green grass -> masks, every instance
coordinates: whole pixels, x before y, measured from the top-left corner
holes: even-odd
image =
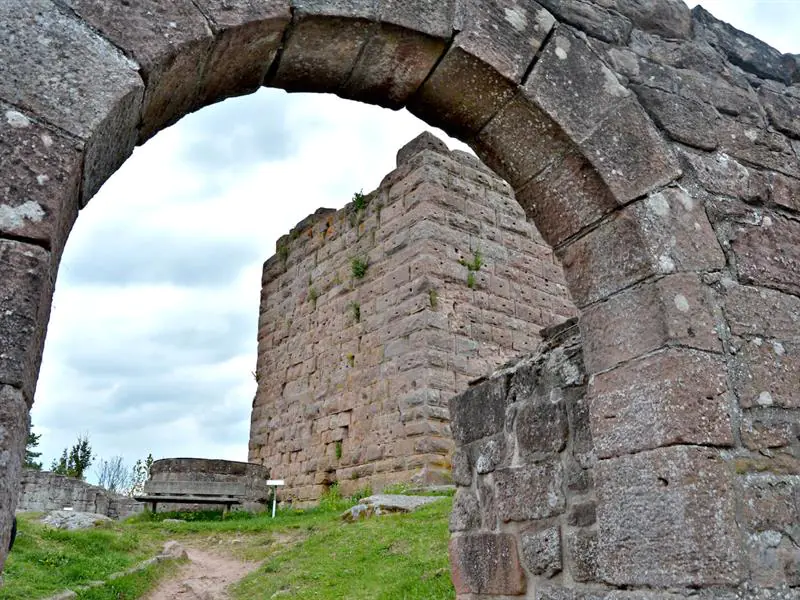
[[[35,522],[35,515],[21,515],[18,519],[18,535],[13,549],[8,558],[4,571],[4,584],[0,591],[0,600],[31,600],[48,596],[72,587],[107,578],[111,574],[122,571],[158,553],[160,546],[159,539],[118,523],[111,527],[71,532],[46,528]]]
[[[136,600],[154,588],[159,581],[178,570],[180,563],[173,561],[163,561],[142,570],[113,580],[100,587],[78,593],[78,600]]]
[[[226,551],[240,559],[260,561],[262,566],[231,589],[235,600],[257,600],[275,597],[286,599],[452,600],[455,596],[449,574],[447,544],[449,536],[447,525],[452,499],[447,497],[412,514],[383,516],[349,524],[342,521],[339,515],[370,489],[345,500],[334,485],[316,508],[280,510],[274,520],[268,513],[254,514],[234,511],[223,518],[221,512],[144,514],[107,528],[72,532],[45,529],[30,516],[20,517],[18,538],[6,564],[5,585],[0,591],[0,600],[36,600],[92,581],[103,580],[157,554],[166,540],[173,539],[188,545]],[[160,579],[177,567],[170,561],[106,583],[102,587],[80,593],[79,600],[134,600],[145,594]],[[165,523],[164,518],[179,518],[185,521]]]
[[[296,543],[273,548],[264,564],[255,572],[232,588],[235,600],[258,600],[279,597],[283,600],[315,599],[380,600],[449,600],[455,597],[449,574],[447,547],[448,536],[447,519],[451,505],[450,499],[444,499],[411,514],[382,516],[347,525],[337,518],[319,518],[324,512],[311,513],[296,523],[305,527],[307,536]]]

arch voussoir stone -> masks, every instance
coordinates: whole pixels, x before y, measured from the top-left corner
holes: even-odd
[[[85,153],[82,198],[86,202],[130,154],[134,146],[144,86],[133,64],[108,42],[100,37],[86,24],[59,9],[50,0],[14,0],[0,5],[0,54],[4,67],[4,75],[0,80],[0,99],[82,141]]]
[[[556,23],[552,15],[538,3],[492,2],[485,0],[474,0],[463,4],[454,26],[458,31],[445,55],[407,107],[412,113],[452,134],[471,143],[485,126],[513,97],[531,65]]]

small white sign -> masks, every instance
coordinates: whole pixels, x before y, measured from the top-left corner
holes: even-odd
[[[270,486],[284,486],[285,484],[285,480],[267,480],[267,485]]]

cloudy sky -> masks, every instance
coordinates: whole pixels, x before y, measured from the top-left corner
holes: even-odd
[[[405,111],[395,112],[322,95],[290,94],[264,88],[256,94],[220,103],[187,117],[140,148],[106,184],[82,214],[68,243],[59,279],[32,419],[46,465],[80,434],[89,434],[96,454],[106,458],[121,454],[129,463],[152,452],[155,457],[192,456],[246,460],[250,407],[255,390],[254,369],[261,265],[274,251],[276,239],[319,206],[341,208],[357,190],[372,190],[394,166],[397,149],[428,127]],[[782,51],[799,53],[800,0],[704,0],[701,4],[721,18],[765,40]]]

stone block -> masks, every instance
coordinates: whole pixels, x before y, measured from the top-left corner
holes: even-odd
[[[770,198],[773,203],[781,207],[796,211],[800,211],[800,180],[783,175],[779,173],[772,173],[772,188]]]
[[[322,92],[335,93],[346,83],[363,48],[372,35],[375,26],[366,20],[346,18],[340,14],[348,10],[329,10],[322,14],[317,10],[311,14],[298,7],[299,12],[295,12],[296,21],[287,40],[275,75],[265,83],[271,86],[279,87],[290,92]]]
[[[0,543],[4,551],[0,553],[0,570],[3,566],[6,556],[5,548],[8,548],[14,513],[18,501],[19,487],[28,429],[28,414],[30,403],[20,389],[10,386],[0,385],[0,437],[3,441],[3,450],[0,454],[0,507]]]
[[[787,292],[796,296],[800,295],[800,281],[796,275],[800,270],[800,222],[785,218],[775,213],[765,213],[759,224],[749,224],[742,227],[738,227],[730,244],[735,256],[739,278],[742,283],[767,287]]]
[[[640,103],[653,119],[656,125],[666,132],[672,139],[700,149],[709,150],[714,150],[718,144],[717,132],[714,126],[715,122],[719,119],[719,115],[713,106],[695,99],[663,91],[657,88],[644,85],[633,87]]]
[[[463,445],[503,431],[507,401],[506,394],[507,377],[498,377],[470,388],[458,396],[453,397],[450,401],[450,411],[453,436],[457,444]]]
[[[680,0],[657,0],[653,1],[631,0],[620,0],[613,5],[616,10],[630,19],[637,28],[650,33],[672,39],[687,39],[691,37],[692,27],[692,20],[691,13],[687,5]]]
[[[212,44],[212,33],[206,18],[190,0],[179,0],[166,5],[156,0],[144,0],[137,3],[102,5],[90,0],[66,0],[70,8],[90,25],[137,62],[147,83],[139,142],[143,142],[164,127],[175,122],[194,108],[199,82]]]
[[[0,240],[0,279],[3,283],[0,293],[0,306],[4,307],[0,319],[0,384],[7,384],[22,390],[29,403],[33,403],[33,393],[35,389],[52,291],[52,284],[50,276],[51,253],[38,246],[7,240]]]
[[[705,40],[713,46],[724,53],[731,62],[746,71],[764,78],[784,81],[788,74],[780,53],[760,40],[735,28],[727,23],[719,20],[701,6],[692,9],[696,37]]]
[[[625,211],[613,216],[608,222],[601,224],[598,228],[556,250],[557,255],[563,266],[565,275],[573,300],[577,306],[581,307],[606,297],[656,272],[655,268],[645,248],[644,236],[635,218],[629,212]]]
[[[562,451],[567,442],[568,424],[565,403],[558,394],[538,397],[523,403],[518,407],[514,426],[517,444],[517,452],[521,463],[525,464],[550,457]]]
[[[481,524],[481,520],[480,507],[477,499],[472,491],[464,488],[459,488],[455,496],[449,522],[449,532],[460,532],[472,530],[477,530]]]
[[[704,154],[684,150],[679,153],[686,173],[694,178],[700,186],[708,192],[739,198],[748,201],[766,201],[769,195],[769,191],[767,183],[763,177],[759,177],[756,172],[746,167],[731,157],[722,153]]]
[[[203,106],[222,99],[233,94],[237,95],[257,90],[263,83],[266,74],[274,60],[285,30],[291,20],[290,0],[268,0],[264,2],[255,2],[251,0],[198,0],[196,4],[210,20],[215,34],[215,38],[199,88],[197,104]]]
[[[672,349],[622,366],[596,376],[589,387],[590,420],[592,436],[598,456],[602,458],[680,443],[728,446],[734,444],[730,413],[731,398],[728,392],[724,361],[719,357],[702,352],[680,349]]]
[[[496,490],[498,517],[502,522],[517,521],[526,521],[546,518],[564,512],[565,498],[562,490],[563,478],[563,469],[560,462],[551,461],[520,467],[501,469],[494,472]]]
[[[61,249],[77,215],[79,182],[81,178],[81,149],[77,143],[60,133],[37,122],[10,106],[0,101],[0,234],[34,240],[49,248]]]
[[[541,54],[524,86],[524,93],[560,126],[572,140],[579,142],[585,139],[614,107],[630,96],[631,92],[619,83],[616,76],[591,49],[586,41],[569,28],[561,27],[553,35]]]
[[[800,390],[796,384],[800,379],[800,344],[763,341],[759,337],[744,342],[733,359],[732,378],[741,407],[747,408],[760,406],[765,407],[800,408]]]
[[[747,536],[746,541],[747,558],[751,575],[751,584],[763,588],[777,588],[775,592],[777,598],[790,586],[796,586],[800,581],[800,547],[788,536],[783,536],[775,531],[766,531],[761,533]]]
[[[797,105],[798,100],[787,95],[775,93],[762,86],[759,91],[759,99],[767,114],[772,125],[779,131],[793,138],[800,138],[800,114],[798,114]]]
[[[740,434],[744,445],[749,449],[762,451],[775,448],[790,447],[800,439],[800,412],[793,410],[785,410],[768,407],[743,411]]]
[[[800,297],[779,292],[775,290],[762,287],[743,286],[733,284],[726,289],[724,301],[724,310],[727,321],[732,333],[739,336],[755,336],[776,339],[780,341],[800,341]]]
[[[675,157],[655,126],[634,97],[626,97],[612,109],[603,120],[580,145],[620,204],[640,197],[679,178],[682,173]]]
[[[569,238],[595,223],[618,206],[617,201],[595,168],[579,150],[574,149],[552,155],[549,164],[523,187],[517,191],[516,197],[528,216],[534,221],[543,238],[553,247],[557,247]]]
[[[517,595],[523,594],[526,589],[526,580],[520,564],[515,537],[509,534],[494,534],[489,533],[457,536],[451,539],[449,547],[452,579],[457,594],[494,594]]]
[[[612,585],[665,587],[690,586],[736,585],[742,580],[742,552],[735,517],[732,484],[726,467],[717,450],[683,446],[675,446],[602,461],[597,464],[598,522],[598,564],[600,579]]]
[[[522,553],[522,563],[529,573],[535,576],[542,576],[550,579],[562,570],[561,547],[561,532],[559,527],[552,527],[542,530],[527,530],[520,533],[520,545]]]
[[[724,116],[720,121],[719,128],[719,150],[745,162],[782,173],[795,178],[800,177],[800,169],[792,143],[788,138],[772,129],[746,123]]]
[[[617,12],[609,10],[592,0],[540,0],[540,3],[553,13],[561,21],[567,23],[601,40],[618,45],[626,45],[632,28],[631,21]]]
[[[643,283],[613,296],[605,302],[593,305],[585,310],[580,321],[584,344],[584,355],[587,370],[593,374],[666,345],[678,345],[704,350],[720,352],[721,346],[711,308],[711,289],[704,287],[695,274],[677,274],[665,277],[655,282]]]
[[[598,575],[598,532],[593,529],[580,528],[570,530],[566,533],[565,538],[566,552],[565,550],[566,561],[572,580],[579,582],[590,582],[597,581]]]
[[[511,0],[490,1],[486,0],[469,0],[464,3],[461,29],[455,39],[455,44],[492,67],[505,78],[516,83],[520,83],[530,65],[555,23],[553,16],[538,3],[533,0],[522,4]]]
[[[570,506],[567,518],[567,524],[572,526],[585,527],[593,525],[596,521],[596,501],[586,501],[577,503]]]
[[[409,102],[407,107],[410,112],[435,127],[439,127],[454,137],[469,141],[473,139],[491,119],[515,95],[515,86],[483,61],[458,46],[453,46],[435,68],[419,91]]]
[[[14,0],[0,4],[0,54],[4,56],[4,75],[0,84],[0,99],[29,111],[37,119],[55,126],[83,140],[86,144],[84,159],[82,197],[84,204],[130,154],[136,141],[144,86],[136,65],[111,44],[73,16],[68,16],[46,0]],[[69,73],[70,77],[53,77],[52,65],[58,65],[61,73]],[[35,13],[36,19],[28,18]]]
[[[448,40],[452,37],[456,15],[456,0],[446,0],[435,2],[428,0],[381,0],[378,15],[380,22],[394,25],[422,33],[428,36]]]
[[[749,532],[779,531],[793,535],[800,533],[800,483],[797,478],[787,477],[780,477],[770,474],[758,475],[754,474],[739,478],[738,485],[741,495],[742,524]]]
[[[382,26],[368,39],[347,81],[339,91],[339,96],[395,109],[400,109],[422,84],[446,49],[446,40],[424,36],[396,27]]]

